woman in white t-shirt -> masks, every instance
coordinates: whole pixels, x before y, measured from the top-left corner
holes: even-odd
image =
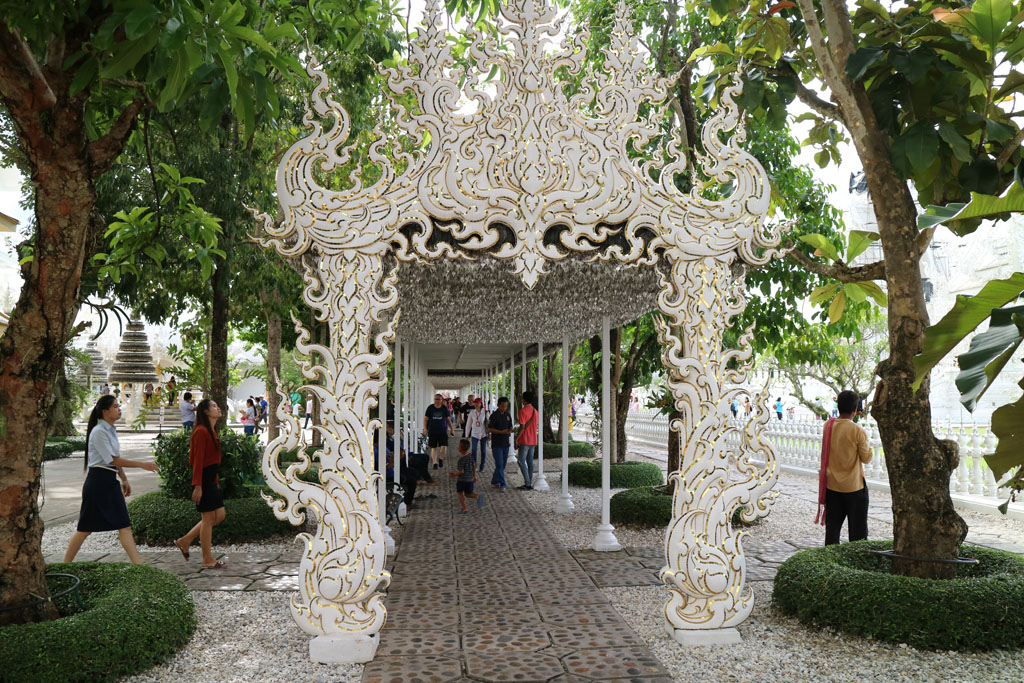
[[[478,473],[484,473],[485,455],[488,437],[487,423],[489,414],[483,407],[483,401],[478,398],[475,402],[474,409],[467,414],[465,424],[465,435],[471,439],[471,454],[475,462],[478,445],[480,450],[480,459]]]

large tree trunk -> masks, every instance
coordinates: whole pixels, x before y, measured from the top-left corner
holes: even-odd
[[[626,431],[626,423],[628,416],[633,385],[632,377],[623,377],[619,388],[615,395],[615,402],[613,406],[613,427],[614,439],[613,462],[620,463],[626,461],[628,445]]]
[[[67,377],[65,363],[61,363],[53,389],[54,398],[47,421],[47,436],[73,436],[77,434],[73,421],[74,415],[72,410],[74,403],[73,394],[73,387]]]
[[[889,136],[879,125],[871,102],[862,84],[850,82],[844,67],[857,49],[847,5],[843,0],[821,0],[824,31],[812,0],[798,0],[810,43],[824,79],[832,91],[864,169],[882,244],[888,295],[888,330],[890,358],[879,364],[878,373],[881,379],[873,409],[884,449],[893,503],[895,552],[907,558],[894,561],[894,570],[904,575],[943,578],[955,576],[955,565],[935,560],[953,559],[966,535],[967,525],[954,509],[949,492],[949,479],[959,460],[955,443],[937,440],[932,431],[927,378],[916,393],[912,387],[915,375],[913,357],[921,351],[925,327],[928,323],[919,264],[924,245],[919,243],[915,203],[907,182],[892,166]]]
[[[54,401],[52,387],[64,364],[64,350],[78,310],[77,296],[90,224],[89,216],[96,199],[84,153],[85,139],[73,134],[81,128],[64,120],[69,114],[66,110],[54,118],[54,135],[65,143],[51,150],[52,158],[33,160],[37,229],[32,260],[23,267],[24,284],[7,330],[0,340],[0,535],[0,605],[9,606],[29,602],[33,595],[48,596],[41,545],[43,526],[37,505],[43,449],[46,431],[44,422]],[[57,612],[53,604],[45,603],[30,609],[0,612],[0,625],[56,618]]]
[[[229,418],[228,397],[229,372],[228,367],[228,340],[230,285],[230,276],[227,260],[218,257],[211,283],[212,287],[212,307],[210,335],[210,397],[222,408],[223,416],[215,427],[219,429],[225,427]],[[227,252],[231,249],[226,243],[222,248]]]
[[[281,368],[281,348],[282,328],[281,317],[275,312],[268,310],[266,314],[267,324],[267,371],[268,417],[268,439],[272,440],[277,438],[279,430],[279,421],[277,412],[280,402],[277,390],[277,381]]]

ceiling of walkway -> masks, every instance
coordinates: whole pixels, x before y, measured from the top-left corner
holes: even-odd
[[[430,369],[444,370],[487,368],[526,344],[559,343],[565,335],[572,344],[600,332],[602,315],[608,315],[612,326],[623,324],[655,309],[659,289],[657,271],[652,266],[632,267],[610,262],[587,262],[581,257],[547,263],[545,273],[533,290],[527,290],[510,261],[484,257],[477,260],[446,259],[430,262],[401,264],[397,283],[401,316],[397,331],[405,341],[445,348],[437,351]]]

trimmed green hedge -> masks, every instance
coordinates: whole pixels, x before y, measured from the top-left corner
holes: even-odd
[[[70,436],[53,436],[47,438],[47,442],[61,442],[70,444],[74,446],[74,450],[79,451],[84,451],[86,444],[86,440],[85,436],[75,435]]]
[[[666,487],[662,486],[651,487],[648,486],[621,491],[610,498],[610,512],[611,522],[616,525],[628,525],[649,528],[666,528],[672,520],[672,495],[666,492]],[[733,527],[746,527],[752,525],[742,522],[740,515],[745,506],[740,506],[734,512],[732,518]]]
[[[262,447],[256,439],[230,429],[226,429],[220,432],[222,459],[219,470],[220,489],[225,499],[250,496],[247,487],[263,484],[261,464]],[[178,430],[164,434],[156,440],[153,450],[156,463],[160,466],[161,487],[171,497],[189,501],[192,491],[192,469],[189,464],[189,448],[192,431]]]
[[[663,488],[653,488],[648,486],[630,489],[617,493],[610,498],[610,516],[612,524],[636,526],[651,528],[663,528],[667,527],[672,518],[672,495],[665,493]]]
[[[183,500],[170,497],[162,490],[141,495],[127,504],[136,541],[148,545],[169,545],[189,531],[199,521],[200,516],[191,500]],[[294,533],[294,529],[289,522],[278,520],[266,502],[260,497],[225,499],[225,520],[213,528],[213,540],[215,544],[247,542],[261,540],[279,534]]]
[[[0,676],[3,680],[63,683],[67,681],[111,681],[146,670],[167,659],[187,643],[196,626],[192,596],[182,580],[168,572],[151,567],[117,563],[62,563],[47,565],[47,571],[74,574],[81,579],[80,590],[86,609],[81,611],[70,597],[56,601],[63,618],[0,628]],[[56,590],[68,587],[66,581],[51,586]]]
[[[655,486],[665,483],[659,467],[652,463],[627,461],[623,463],[611,464],[610,469],[610,488],[635,488],[643,486]],[[569,484],[591,488],[599,488],[601,484],[601,469],[602,465],[600,460],[590,460],[590,461],[570,462],[568,466]]]
[[[859,541],[807,550],[797,553],[781,565],[774,581],[773,602],[779,609],[809,624],[831,626],[844,631],[892,642],[905,643],[917,648],[966,651],[1024,647],[1024,559],[1011,553],[974,546],[962,546],[960,555],[979,559],[979,565],[959,565],[957,578],[946,580],[924,579],[890,574],[891,560],[864,551],[871,549],[892,550],[892,541]]]
[[[595,457],[595,448],[591,443],[570,440],[569,445],[569,458],[591,458]],[[561,459],[562,455],[562,443],[545,443],[543,452],[545,459]]]
[[[49,461],[67,458],[74,452],[82,449],[76,449],[75,444],[63,441],[57,441],[47,440],[44,445],[43,456],[43,461]]]

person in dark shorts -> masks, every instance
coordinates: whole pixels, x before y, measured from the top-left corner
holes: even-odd
[[[135,564],[144,564],[137,550],[124,497],[131,495],[131,489],[123,468],[136,467],[152,472],[158,471],[156,463],[130,460],[120,457],[119,443],[114,425],[121,416],[121,410],[115,395],[107,394],[100,397],[90,415],[87,428],[85,467],[88,473],[82,491],[82,501],[77,529],[70,539],[63,562],[72,562],[84,541],[92,532],[111,531],[116,530],[122,545],[131,562]]]
[[[463,514],[467,514],[466,498],[476,499],[477,508],[482,508],[484,504],[484,493],[474,493],[474,484],[476,480],[476,471],[474,458],[470,453],[470,443],[468,439],[461,438],[458,445],[459,459],[457,463],[455,472],[450,473],[450,477],[457,478],[456,490]]]
[[[225,520],[225,511],[219,484],[218,471],[222,455],[220,441],[214,426],[223,414],[220,408],[212,399],[204,399],[196,408],[196,422],[190,442],[189,462],[193,470],[192,484],[194,489],[191,498],[201,515],[201,520],[184,536],[174,542],[187,562],[190,558],[188,547],[198,537],[200,541],[202,556],[202,569],[221,569],[228,566],[214,559],[211,548],[213,527]]]
[[[428,437],[428,446],[432,464],[434,469],[442,468],[446,452],[449,435],[454,435],[448,408],[444,405],[441,394],[435,394],[433,404],[426,409],[423,422],[423,434]]]

